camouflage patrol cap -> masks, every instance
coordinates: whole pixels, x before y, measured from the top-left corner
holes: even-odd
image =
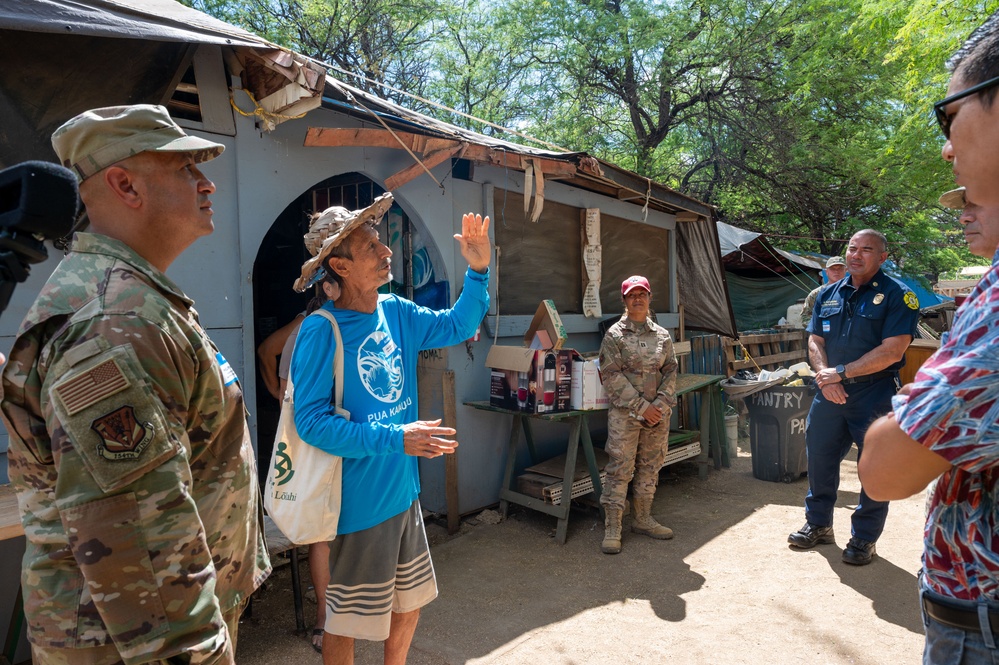
[[[311,223],[309,232],[304,235],[304,242],[312,257],[303,265],[301,274],[292,287],[298,292],[304,292],[313,282],[318,272],[332,252],[349,234],[365,223],[377,222],[386,214],[394,200],[391,193],[385,193],[375,199],[373,203],[366,208],[350,211],[340,206],[328,207]]]
[[[841,256],[833,256],[828,258],[824,267],[829,268],[838,265],[846,265],[845,259]]]
[[[966,204],[965,191],[965,187],[960,187],[946,192],[940,196],[938,200],[941,206],[952,209],[963,210]]]
[[[71,119],[56,129],[52,136],[52,145],[62,165],[72,170],[80,182],[109,166],[142,152],[190,152],[197,164],[219,156],[225,150],[223,145],[186,134],[173,120],[163,106],[144,104],[99,108],[86,111]]]

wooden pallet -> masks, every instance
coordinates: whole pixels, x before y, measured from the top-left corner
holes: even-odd
[[[743,369],[748,369],[757,373],[761,369],[775,370],[781,367],[787,367],[808,360],[808,332],[796,329],[784,332],[740,335],[739,339],[724,338],[727,372],[730,376]],[[744,349],[745,354],[737,352]],[[748,353],[748,358],[743,356]]]
[[[539,498],[552,505],[561,505],[563,489],[563,481],[561,477],[565,463],[565,456],[563,455],[525,469],[525,473],[517,478],[518,492]],[[665,466],[700,455],[701,449],[699,431],[671,431]],[[570,500],[592,493],[593,489],[592,479],[589,474],[585,459],[581,456],[577,460],[576,473],[571,487]],[[606,474],[601,470],[605,467],[608,457],[602,449],[594,450],[602,484],[606,480]]]

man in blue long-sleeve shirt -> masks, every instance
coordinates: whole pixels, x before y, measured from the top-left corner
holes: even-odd
[[[323,645],[324,663],[353,663],[354,638],[384,641],[385,663],[404,663],[419,617],[420,608],[436,598],[437,590],[419,506],[418,457],[435,457],[455,451],[454,428],[440,427],[440,421],[418,421],[416,362],[419,351],[455,344],[471,337],[488,308],[488,271],[492,250],[488,234],[489,219],[467,213],[462,219],[462,233],[454,235],[468,264],[461,295],[450,310],[432,311],[398,296],[379,294],[378,289],[391,280],[391,250],[379,240],[375,225],[393,202],[387,193],[363,211],[338,211],[340,224],[324,241],[319,254],[305,264],[295,289],[302,290],[321,279],[334,283],[334,300],[322,306],[335,316],[341,331],[344,356],[343,408],[351,414],[349,419],[336,414],[332,398],[335,341],[331,325],[324,317],[310,316],[302,323],[292,360],[291,377],[295,387],[296,426],[302,439],[343,459],[342,504],[337,539],[331,543],[331,582],[326,591],[327,615]]]

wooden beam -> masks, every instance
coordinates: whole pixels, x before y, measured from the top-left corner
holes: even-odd
[[[645,195],[626,188],[622,188],[617,190],[616,194],[616,198],[623,201],[628,201],[638,199],[644,199]]]
[[[534,160],[535,169],[540,169],[546,177],[551,178],[571,177],[576,175],[578,169],[574,163],[540,157],[536,157],[494,148],[479,144],[470,143],[463,158],[473,161],[521,171],[526,170],[526,159]]]
[[[459,495],[459,487],[457,449],[452,453],[445,456],[445,484],[448,533],[453,534],[458,532],[460,528]],[[456,405],[455,374],[454,370],[445,370],[443,374],[443,426],[456,428]],[[456,436],[456,441],[461,439]]]
[[[419,163],[413,164],[405,168],[386,179],[384,184],[387,191],[393,191],[424,173],[425,169],[430,169],[462,152],[465,144],[451,142],[450,147],[426,154],[422,162],[423,166]]]
[[[400,140],[411,150],[422,152],[423,147],[422,142],[417,140],[426,138],[409,132],[396,131],[395,136],[383,129],[338,128],[309,127],[303,146],[310,147],[370,147],[401,148]]]
[[[363,128],[331,128],[309,127],[304,143],[305,147],[366,147],[401,148],[400,141],[413,152],[432,153],[458,144],[458,140],[428,136],[403,131],[394,130],[395,135],[383,129]],[[494,148],[483,144],[465,143],[466,148],[462,157],[471,161],[524,171],[526,159],[531,159],[546,178],[574,177],[577,173],[577,165],[571,162],[539,157],[528,156],[522,153]]]

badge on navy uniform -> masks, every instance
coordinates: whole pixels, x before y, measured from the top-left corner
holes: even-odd
[[[883,293],[879,293],[874,296],[873,300],[873,304],[876,305],[880,305],[884,300],[884,295]]]
[[[919,304],[918,299],[915,293],[911,291],[907,291],[904,296],[904,302],[910,309],[915,310],[919,309]]]

